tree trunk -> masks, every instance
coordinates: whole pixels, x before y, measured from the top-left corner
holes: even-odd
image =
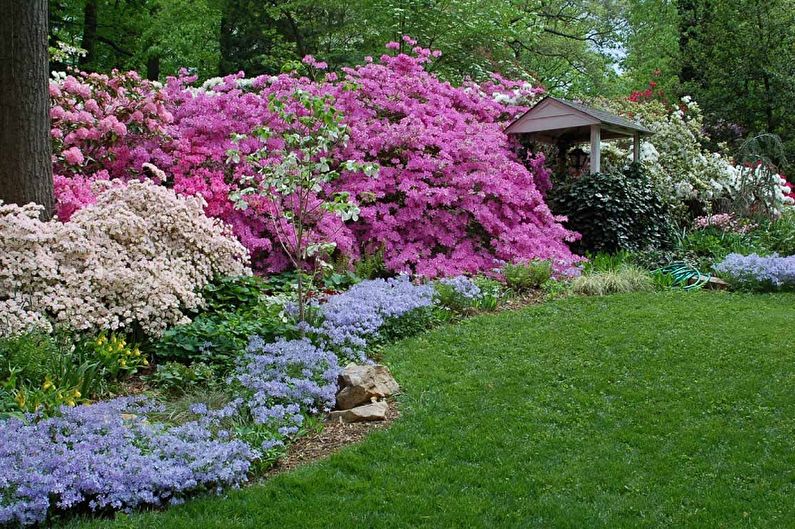
[[[9,203],[25,204],[31,202],[43,204],[47,218],[51,217],[53,206],[53,189],[49,109],[48,64],[48,0],[0,0],[0,10],[3,14],[0,24],[0,200]]]
[[[83,68],[93,64],[95,56],[95,52],[97,29],[97,0],[87,0],[84,10],[84,15],[83,34],[81,43],[81,47],[86,50],[86,54],[79,59],[79,65]]]
[[[234,7],[231,0],[227,0],[223,3],[222,14],[220,23],[219,44],[219,48],[220,54],[218,72],[219,76],[225,76],[232,72],[232,56],[233,26],[234,28],[233,19]]]
[[[160,77],[160,56],[156,54],[152,54],[147,59],[147,79],[151,81],[158,81]]]

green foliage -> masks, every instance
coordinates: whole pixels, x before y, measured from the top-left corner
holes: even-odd
[[[267,296],[284,289],[283,279],[268,280],[253,275],[251,276],[230,276],[217,279],[205,287],[202,292],[206,305],[206,311],[214,313],[226,311],[232,311],[242,308],[250,308],[256,306]]]
[[[158,364],[155,371],[146,377],[147,381],[155,387],[168,393],[177,394],[182,394],[196,390],[200,388],[206,389],[214,384],[218,384],[221,379],[213,366],[200,362],[196,362],[189,365],[174,361]]]
[[[756,245],[748,234],[722,230],[714,227],[710,227],[703,229],[698,229],[686,232],[676,238],[675,251],[679,260],[687,261],[700,270],[711,270],[713,264],[722,260],[730,253],[739,253],[745,255],[752,253],[765,253],[764,249]]]
[[[229,371],[234,365],[235,360],[245,349],[251,336],[258,335],[268,340],[278,337],[291,337],[295,332],[294,327],[279,304],[261,304],[254,307],[245,307],[236,311],[227,311],[199,315],[189,324],[177,326],[167,330],[154,346],[156,358],[163,360],[174,360],[189,364],[193,362],[205,362]]]
[[[75,405],[90,399],[108,394],[108,383],[133,370],[136,363],[141,363],[145,360],[124,344],[120,346],[122,339],[114,336],[112,351],[102,345],[96,345],[97,338],[75,339],[66,335],[53,336],[41,333],[34,333],[0,340],[0,395],[3,399],[0,410],[41,411],[47,414],[55,414],[61,405]],[[131,365],[126,365],[128,359]]]
[[[422,307],[414,310],[400,317],[388,319],[380,329],[378,339],[373,342],[374,347],[379,348],[386,344],[411,336],[430,329],[442,322],[447,320],[451,316],[445,311],[441,311],[433,307]]]
[[[523,292],[541,287],[552,276],[552,265],[550,261],[540,260],[535,260],[525,263],[506,263],[502,269],[502,273],[507,286],[513,290]]]
[[[362,279],[367,279],[386,278],[392,275],[384,263],[384,249],[380,248],[375,253],[363,255],[355,264],[355,274]]]
[[[786,256],[795,255],[795,208],[790,208],[778,219],[771,221],[763,222],[762,225],[751,233],[755,246],[762,248],[771,253],[777,253],[782,256]]]
[[[62,42],[72,48],[84,48],[83,56],[55,54],[51,60],[53,68],[62,70],[67,66],[75,66],[92,71],[108,72],[113,69],[143,71],[152,79],[177,74],[180,68],[188,68],[204,78],[216,75],[219,62],[219,33],[221,25],[220,0],[128,0],[123,2],[115,0],[61,0],[50,2],[50,42]]]
[[[555,213],[568,216],[567,227],[582,234],[582,239],[573,245],[578,251],[613,252],[622,249],[634,251],[649,248],[665,247],[670,241],[672,230],[669,211],[640,165],[634,163],[626,173],[590,174],[567,181],[553,188],[549,197],[550,206]]]
[[[472,280],[475,285],[481,290],[481,297],[477,303],[477,308],[482,311],[491,311],[496,310],[501,300],[505,298],[506,294],[505,289],[502,283],[495,279],[483,276],[475,276]]]
[[[609,253],[601,252],[587,256],[588,260],[584,265],[583,269],[584,273],[611,271],[618,270],[631,261],[633,254],[624,250],[621,250],[615,253]]]
[[[669,273],[667,273],[661,270],[654,270],[651,274],[652,282],[655,290],[662,291],[669,290],[680,286],[677,281],[676,277]]]
[[[323,289],[328,292],[341,292],[361,281],[360,277],[354,273],[349,271],[341,272],[331,271],[323,275],[322,280]]]
[[[795,151],[795,114],[792,110],[795,106],[795,93],[792,89],[795,79],[795,71],[791,66],[795,57],[795,0],[737,0],[722,2],[712,2],[708,0],[689,0],[679,3],[681,64],[680,76],[684,93],[691,93],[703,108],[710,122],[714,125],[712,134],[718,140],[731,141],[765,132],[777,134],[784,140],[790,159]]]
[[[435,298],[435,303],[439,306],[452,311],[460,313],[472,308],[473,304],[473,300],[462,295],[452,286],[438,282],[433,284],[436,291]]]
[[[575,294],[591,296],[598,296],[621,293],[642,292],[653,290],[655,285],[651,277],[647,271],[631,265],[624,265],[617,269],[587,273],[575,279],[572,284],[572,289]]]

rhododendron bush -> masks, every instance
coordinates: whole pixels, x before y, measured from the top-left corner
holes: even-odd
[[[791,190],[784,178],[773,170],[759,164],[746,165],[737,163],[724,152],[713,152],[702,145],[706,140],[701,110],[698,104],[688,96],[683,97],[676,106],[670,107],[654,99],[645,91],[625,101],[610,101],[600,100],[599,104],[638,120],[655,133],[641,143],[640,160],[661,191],[663,198],[674,205],[682,206],[686,201],[699,203],[708,209],[717,202],[732,203],[740,213],[759,212],[774,217],[780,215],[784,208],[793,205],[793,200],[788,196]],[[626,161],[626,153],[607,143],[603,151],[605,163],[608,168],[623,165]]]
[[[235,275],[247,273],[247,251],[219,220],[208,218],[203,211],[204,201],[199,197],[179,197],[172,190],[146,182],[113,185],[100,181],[96,187],[105,187],[94,198],[95,203],[74,213],[69,222],[39,220],[41,208],[32,204],[24,206],[0,204],[0,336],[12,335],[42,327],[48,329],[50,320],[76,330],[129,328],[136,325],[150,335],[157,335],[168,327],[186,320],[185,311],[199,308],[203,301],[198,291],[218,275]]]
[[[310,228],[335,243],[338,252],[351,259],[382,249],[386,265],[394,271],[408,271],[431,277],[492,269],[496,260],[551,259],[563,270],[576,261],[565,243],[577,236],[563,228],[544,203],[542,192],[550,186],[542,157],[529,160],[530,171],[515,155],[503,130],[506,123],[527,107],[540,90],[495,76],[493,82],[455,87],[442,82],[423,68],[435,53],[415,47],[414,56],[399,54],[344,70],[341,79],[332,73],[322,76],[323,64],[309,57],[305,61],[323,81],[288,74],[244,79],[241,74],[212,80],[197,88],[192,77],[171,78],[163,90],[130,74],[112,76],[76,75],[53,81],[53,119],[59,212],[62,218],[93,199],[89,183],[101,179],[150,177],[144,163],[153,163],[165,171],[165,179],[153,177],[181,194],[201,196],[206,200],[206,214],[225,220],[252,254],[254,264],[260,271],[279,271],[289,265],[267,221],[268,202],[254,196],[247,198],[245,208],[239,207],[239,190],[257,174],[244,155],[263,149],[276,158],[285,145],[280,134],[290,127],[267,105],[274,97],[287,101],[288,111],[300,116],[305,110],[288,102],[297,91],[332,98],[349,131],[350,141],[332,155],[329,164],[347,160],[380,165],[378,178],[370,178],[361,171],[341,169],[340,178],[316,191],[319,199],[345,190],[360,209],[359,220],[344,223],[334,214],[320,215]],[[240,149],[242,163],[230,163],[228,152]],[[250,134],[262,126],[274,133],[266,138]]]

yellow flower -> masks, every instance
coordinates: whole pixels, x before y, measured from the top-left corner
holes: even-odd
[[[149,366],[148,360],[145,358],[144,357],[142,364],[142,365],[147,366]]]
[[[26,402],[26,398],[24,392],[21,391],[16,394],[15,399],[15,400],[20,408],[24,408]]]
[[[120,359],[119,360],[119,365],[123,368],[127,367],[126,360],[122,358]]]
[[[76,399],[80,398],[82,395],[80,391],[76,389],[72,391],[72,397]]]
[[[42,389],[46,391],[54,387],[54,385],[49,376],[47,376],[42,386]]]
[[[70,399],[69,399],[65,401],[65,404],[71,407],[74,407],[76,404],[74,400]]]

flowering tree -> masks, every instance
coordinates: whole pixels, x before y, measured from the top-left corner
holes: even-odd
[[[303,271],[310,257],[323,264],[323,256],[331,254],[337,244],[312,229],[326,212],[338,215],[342,221],[358,220],[359,207],[350,201],[348,192],[338,191],[329,193],[328,185],[339,178],[341,169],[351,172],[359,171],[368,176],[374,175],[377,170],[376,164],[360,164],[351,159],[340,163],[333,158],[336,147],[345,147],[349,138],[346,125],[341,122],[341,115],[333,106],[333,99],[330,95],[316,96],[299,89],[287,100],[271,96],[269,107],[287,127],[280,133],[281,147],[273,150],[263,146],[246,156],[246,160],[256,170],[255,174],[241,176],[239,188],[231,193],[230,197],[239,209],[248,210],[250,200],[266,199],[267,204],[263,212],[272,224],[272,230],[285,253],[297,270]],[[298,273],[298,301],[299,319],[303,322],[305,301],[302,273]],[[271,138],[274,133],[267,125],[252,130],[252,136],[264,141]],[[240,164],[240,150],[231,148],[228,152],[230,162]],[[238,144],[246,135],[235,135],[233,139]]]

